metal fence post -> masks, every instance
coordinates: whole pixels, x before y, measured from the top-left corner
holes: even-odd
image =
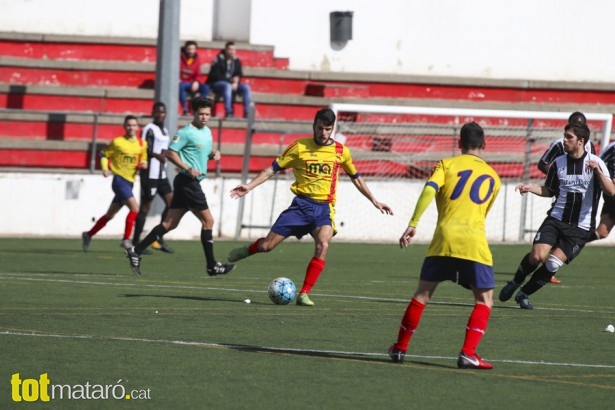
[[[93,132],[92,139],[91,153],[90,164],[89,172],[93,173],[95,172],[97,152],[96,151],[97,143],[97,139],[98,123],[99,113],[95,113],[94,116]]]

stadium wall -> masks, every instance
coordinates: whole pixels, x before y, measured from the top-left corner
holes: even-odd
[[[275,0],[181,0],[180,38],[206,41],[233,39],[240,41],[274,46],[276,57],[290,58],[290,69],[339,72],[356,72],[481,79],[509,79],[615,83],[615,54],[609,52],[612,47],[611,19],[615,12],[615,3],[602,0],[588,0],[582,3],[571,0],[520,0],[513,2],[494,2],[490,0],[441,0],[435,1],[413,0],[383,0],[376,2],[349,0],[326,0],[298,1]],[[155,38],[157,33],[159,0],[108,0],[104,2],[64,0],[0,0],[0,25],[4,31],[125,37]],[[352,11],[352,39],[346,43],[330,43],[329,13],[334,11]],[[570,58],[571,52],[576,56],[580,51],[582,58]]]
[[[0,202],[0,214],[4,215],[0,228],[0,237],[34,237],[38,236],[79,238],[81,232],[90,228],[96,219],[105,213],[112,198],[111,178],[103,178],[100,174],[22,173],[0,172],[0,192],[15,193]],[[337,241],[353,241],[395,243],[405,228],[424,184],[423,180],[369,181],[370,188],[376,197],[393,208],[395,216],[383,215],[357,191],[350,181],[343,177],[340,184],[336,209]],[[243,224],[253,226],[270,226],[280,212],[289,206],[293,196],[289,189],[292,180],[283,174],[256,188],[245,199]],[[230,198],[229,191],[240,182],[238,178],[209,177],[202,183],[215,221],[214,232],[216,237],[223,239],[234,239],[237,226],[239,201]],[[521,212],[521,196],[514,192],[514,183],[504,185],[488,217],[487,228],[489,239],[495,243],[518,243]],[[548,198],[528,197],[527,228],[535,230],[543,220],[551,202]],[[183,219],[178,228],[168,234],[168,238],[178,240],[198,239],[200,226],[196,218],[188,215]],[[417,242],[428,242],[431,238],[437,217],[435,204],[431,204],[421,220],[416,238]],[[121,239],[127,209],[125,208],[100,232],[99,237]],[[243,228],[241,239],[254,239],[265,235],[269,229],[257,228]],[[146,231],[159,224],[159,216],[152,216],[147,220]],[[614,242],[612,236],[598,243],[605,244]],[[527,233],[522,242],[529,242],[533,236]],[[138,179],[133,192],[139,192]]]

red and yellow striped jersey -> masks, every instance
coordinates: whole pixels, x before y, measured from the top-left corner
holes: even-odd
[[[134,182],[136,173],[141,162],[147,162],[147,142],[137,138],[127,138],[124,136],[120,136],[113,139],[101,152],[101,163],[103,170],[106,169],[105,158],[108,160],[108,166],[114,175],[117,175],[131,182]]]
[[[316,144],[312,137],[298,139],[289,145],[283,153],[275,160],[273,165],[275,170],[292,168],[295,180],[290,189],[294,194],[315,200],[335,204],[338,178],[340,166],[352,179],[359,176],[353,163],[349,148],[336,141],[330,145],[323,146]]]

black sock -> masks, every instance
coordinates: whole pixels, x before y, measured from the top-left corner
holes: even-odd
[[[214,255],[213,244],[213,240],[212,229],[208,230],[201,230],[201,241],[205,256],[208,269],[213,268],[216,262]]]
[[[141,211],[140,211],[137,216],[136,220],[135,221],[133,239],[133,244],[137,244],[140,240],[140,236],[143,230],[145,223],[147,215],[147,212]]]
[[[540,289],[549,282],[551,278],[556,273],[549,272],[544,264],[540,268],[535,271],[528,283],[524,285],[520,290],[528,296],[534,293]]]
[[[167,232],[163,225],[159,224],[154,228],[152,230],[144,239],[135,246],[135,253],[140,254],[155,241],[160,239]]]
[[[539,265],[533,265],[529,260],[530,255],[529,253],[524,256],[515,274],[513,281],[518,284],[523,283],[528,275],[534,271]]]
[[[161,215],[161,223],[165,220],[168,214],[168,206],[167,208],[166,206]],[[164,242],[164,240],[162,236],[159,239],[158,237],[158,242],[162,245]]]

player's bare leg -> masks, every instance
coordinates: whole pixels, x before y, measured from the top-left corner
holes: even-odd
[[[280,243],[286,239],[286,237],[270,231],[265,238],[260,238],[253,242],[252,244],[232,249],[227,256],[227,260],[230,262],[236,262],[256,253],[268,252],[277,247]]]

